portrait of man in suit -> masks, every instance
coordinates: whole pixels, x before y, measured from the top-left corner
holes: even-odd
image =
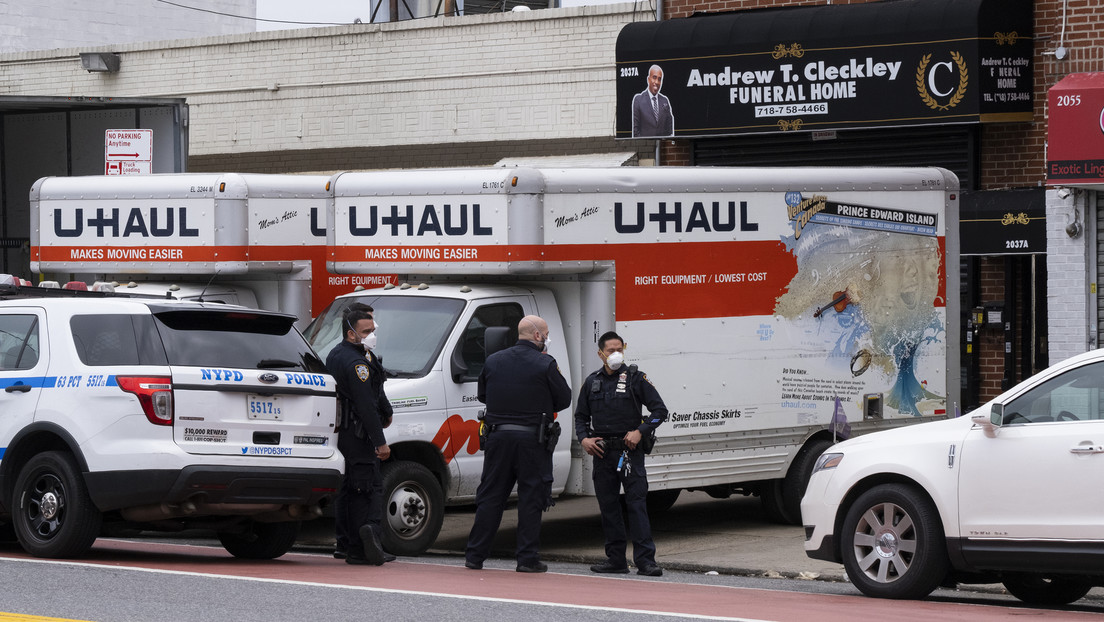
[[[646,89],[634,96],[632,104],[632,137],[665,137],[674,135],[674,125],[672,109],[668,98],[660,93],[663,79],[663,70],[657,65],[652,65],[649,69]]]

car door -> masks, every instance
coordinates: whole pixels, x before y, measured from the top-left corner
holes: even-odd
[[[1076,549],[1095,549],[1097,559],[1104,553],[1104,495],[1099,494],[1100,483],[1104,481],[1104,362],[1098,361],[1071,368],[1036,384],[1004,404],[1004,422],[995,437],[987,435],[981,427],[973,428],[963,443],[960,479],[960,519],[968,560],[1040,569],[1059,557],[1076,554]]]
[[[44,386],[54,387],[54,379],[46,377],[48,362],[44,336],[45,313],[43,309],[34,307],[5,307],[0,310],[0,389],[0,447],[0,460],[14,434],[33,421],[39,399]]]

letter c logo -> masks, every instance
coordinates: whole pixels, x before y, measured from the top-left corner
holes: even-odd
[[[941,62],[937,63],[934,63],[931,70],[928,74],[928,81],[929,89],[939,97],[947,97],[953,90],[953,88],[945,92],[938,92],[935,81],[935,70],[939,67],[944,67],[953,74],[954,70],[953,64],[950,62]]]

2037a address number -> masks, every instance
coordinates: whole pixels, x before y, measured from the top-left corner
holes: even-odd
[[[1005,243],[1006,249],[1029,249],[1029,244],[1027,240],[1021,240],[1006,240]]]

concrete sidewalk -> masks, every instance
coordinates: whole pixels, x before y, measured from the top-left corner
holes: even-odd
[[[714,500],[704,493],[684,491],[675,505],[665,513],[652,517],[653,535],[657,548],[657,562],[665,568],[725,574],[845,581],[842,565],[809,559],[803,550],[804,532],[802,527],[772,524],[764,517],[758,498],[748,496]],[[596,501],[592,496],[556,500],[556,506],[546,513],[542,522],[541,555],[543,559],[591,564],[604,560],[604,540]],[[441,533],[428,554],[455,556],[458,562],[462,559],[474,515],[474,506],[448,509]],[[516,533],[516,510],[512,503],[504,515],[492,552],[494,558],[513,559]],[[315,548],[333,547],[332,519],[306,522],[299,546]]]

